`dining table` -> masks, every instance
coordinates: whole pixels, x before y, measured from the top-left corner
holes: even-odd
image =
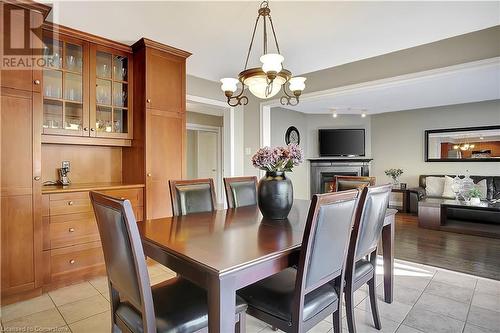
[[[305,225],[310,204],[310,200],[294,200],[292,208],[286,220],[270,220],[263,218],[257,206],[251,206],[178,216],[144,220],[138,223],[145,255],[171,269],[181,276],[207,290],[208,314],[208,330],[213,333],[233,332],[235,328],[235,303],[237,290],[297,264]],[[381,237],[384,272],[384,301],[391,303],[393,296],[394,244],[395,210],[388,209],[386,215]]]

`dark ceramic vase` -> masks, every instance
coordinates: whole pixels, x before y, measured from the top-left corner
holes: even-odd
[[[287,218],[293,203],[293,189],[292,182],[286,176],[284,172],[266,172],[266,175],[259,181],[258,188],[258,202],[259,208],[263,216],[268,219],[281,220]]]

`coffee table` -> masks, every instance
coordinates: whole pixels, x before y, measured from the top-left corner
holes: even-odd
[[[500,237],[500,225],[485,224],[478,222],[474,222],[451,220],[446,219],[448,215],[447,210],[451,208],[456,208],[480,211],[491,211],[500,213],[500,202],[494,203],[483,201],[477,205],[468,204],[464,201],[458,200],[438,198],[427,198],[419,202],[418,215],[418,220],[419,226],[425,228],[449,231],[486,236]]]

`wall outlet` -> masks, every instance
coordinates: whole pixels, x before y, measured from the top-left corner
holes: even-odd
[[[251,155],[251,148],[247,148],[249,147],[245,148],[245,155]]]

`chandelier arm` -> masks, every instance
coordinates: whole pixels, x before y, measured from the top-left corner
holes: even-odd
[[[227,102],[229,106],[235,107],[239,105],[246,105],[248,104],[248,100],[247,96],[243,95],[245,88],[245,86],[242,82],[242,87],[241,91],[238,95],[234,96],[228,96],[227,98]],[[233,100],[235,100],[234,104],[230,102]]]
[[[275,42],[276,47],[279,54],[281,54],[277,39],[276,34],[273,23],[271,15],[269,13],[268,18],[269,16],[269,20],[271,27],[271,28]]]
[[[283,85],[283,89],[284,97],[283,95],[280,99],[280,103],[283,105],[289,105],[294,106],[298,105],[299,101],[299,96],[297,96],[294,94],[290,94],[287,92],[286,83]]]
[[[244,68],[246,71],[248,64],[249,58],[253,44],[255,35],[258,22],[261,16],[259,15],[258,15],[254,25],[254,27],[250,44],[249,46],[247,55]]]

